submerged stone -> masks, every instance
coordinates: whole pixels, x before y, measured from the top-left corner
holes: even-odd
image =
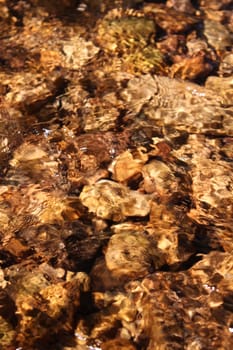
[[[121,221],[128,217],[133,216],[137,216],[141,217],[148,215],[150,211],[150,203],[151,201],[150,196],[134,191],[130,190],[125,186],[116,182],[108,180],[100,180],[95,184],[91,186],[85,186],[82,191],[80,195],[80,199],[83,205],[87,207],[91,213],[94,213],[98,218],[106,219],[116,221]]]

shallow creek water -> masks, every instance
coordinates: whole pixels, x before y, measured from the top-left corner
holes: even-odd
[[[232,1],[178,0],[156,1],[80,1],[72,0],[52,1],[34,0],[17,2],[2,0],[0,4],[1,37],[0,42],[0,350],[168,350],[183,349],[192,350],[231,349],[233,345],[233,255],[233,102]]]

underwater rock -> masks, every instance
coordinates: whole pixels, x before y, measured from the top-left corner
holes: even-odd
[[[151,15],[155,20],[156,24],[161,28],[167,32],[168,34],[173,33],[177,33],[190,30],[196,24],[200,21],[198,17],[193,16],[187,13],[181,11],[177,9],[167,7],[162,4],[146,3],[143,8],[146,15]]]
[[[225,77],[229,77],[233,75],[233,53],[231,52],[226,52],[223,56],[219,66],[219,72],[220,76]]]
[[[163,60],[163,56],[159,50],[153,45],[153,39],[156,34],[156,30],[154,21],[150,19],[130,16],[124,16],[126,17],[114,19],[107,18],[101,21],[97,27],[97,36],[96,38],[99,45],[108,53],[114,53],[118,58],[119,56],[123,68],[130,72],[141,72],[145,73],[151,70],[156,71],[163,71],[164,64]]]
[[[116,182],[108,180],[100,180],[95,184],[91,186],[84,186],[83,190],[80,195],[80,199],[83,205],[87,207],[90,212],[95,214],[99,218],[111,220],[116,221],[120,221],[124,220],[127,216],[138,216],[143,217],[149,214],[150,210],[150,204],[151,200],[149,196],[138,192],[130,190],[125,186]]]
[[[20,125],[18,120],[13,117],[8,109],[9,107],[6,101],[0,96],[0,172],[7,168],[9,160],[15,147],[21,142],[22,138]]]
[[[211,76],[207,78],[205,85],[208,89],[211,89],[217,92],[219,96],[221,96],[226,104],[226,105],[230,103],[229,102],[233,100],[233,78],[231,77],[219,77]]]
[[[227,30],[225,26],[220,23],[213,20],[204,20],[204,34],[207,38],[207,40],[210,46],[214,47],[217,51],[224,51],[227,47],[231,47],[232,45],[233,39],[231,33]]]
[[[111,271],[114,277],[118,279],[132,279],[139,278],[144,276],[148,273],[160,267],[164,264],[164,258],[162,253],[156,246],[155,242],[149,237],[145,234],[138,232],[122,232],[113,235],[110,239],[106,249],[105,256],[106,264],[107,268]]]
[[[201,0],[200,2],[200,6],[205,9],[219,10],[220,9],[228,6],[231,5],[231,0],[224,0],[220,2],[219,2],[216,0],[214,0],[210,2],[207,0]]]
[[[129,151],[128,150],[122,153],[114,159],[114,160],[110,165],[108,169],[112,172],[112,179],[118,182],[124,182],[129,180],[134,176],[138,174],[142,171],[143,164],[147,161],[148,157],[145,152],[144,154],[143,152],[143,148],[142,150],[138,149],[138,152],[134,152],[133,154]]]
[[[169,0],[166,2],[166,6],[173,8],[178,11],[193,14],[195,12],[195,8],[194,8],[192,3],[191,0]]]
[[[151,193],[155,192],[159,194],[161,196],[165,196],[165,195],[170,193],[176,191],[177,186],[173,172],[169,168],[166,164],[158,160],[153,160],[143,166],[142,170],[143,178],[143,187],[146,192],[147,193]]]
[[[165,136],[169,138],[169,134],[173,129],[184,132],[216,135],[232,135],[232,108],[231,99],[226,101],[220,97],[213,96],[213,91],[202,87],[196,84],[169,78],[156,76],[152,77],[146,75],[139,78],[135,78],[129,81],[126,89],[122,93],[122,97],[125,101],[131,110],[137,113],[141,110],[145,116],[144,119],[148,120],[151,124],[162,128]],[[174,91],[176,91],[176,97],[174,100]]]
[[[180,78],[184,80],[187,79],[193,81],[195,81],[201,78],[202,79],[203,79],[210,74],[209,73],[213,70],[213,68],[210,63],[208,63],[203,54],[199,54],[192,57],[189,57],[181,59],[181,62],[176,63],[172,65],[171,70],[171,77]]]
[[[48,346],[45,344],[54,344],[50,334],[62,334],[72,332],[74,316],[78,309],[80,302],[80,293],[87,291],[89,287],[88,282],[88,277],[84,274],[80,273],[67,281],[61,281],[57,272],[55,275],[51,268],[49,269],[44,266],[40,270],[35,269],[33,273],[21,268],[15,271],[8,270],[8,277],[15,284],[7,289],[8,293],[15,300],[18,317],[18,325],[20,329],[16,336],[16,343],[20,346],[30,349],[37,347]]]

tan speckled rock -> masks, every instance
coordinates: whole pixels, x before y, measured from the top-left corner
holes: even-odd
[[[130,152],[128,150],[118,155],[120,156],[116,157],[109,167],[109,171],[113,172],[112,173],[113,180],[121,182],[126,182],[135,175],[139,174],[142,170],[143,165],[148,159],[148,157],[145,152],[145,154],[140,150],[139,149],[136,155],[135,155]]]
[[[170,79],[166,77],[150,76],[145,75],[139,78],[135,78],[129,81],[128,86],[122,93],[122,97],[134,112],[138,112],[144,104],[143,110],[145,117],[151,125],[155,125],[161,127],[166,137],[171,137],[174,130],[192,133],[219,135],[233,135],[232,108],[232,102],[230,98],[227,100],[215,95],[211,89],[207,89],[196,84],[174,79]],[[176,98],[174,98],[174,91],[176,91]]]
[[[115,221],[120,221],[129,216],[145,216],[149,214],[151,201],[150,196],[140,193],[136,191],[129,190],[126,186],[120,184],[109,180],[100,180],[95,184],[91,186],[85,186],[82,191],[80,195],[80,199],[83,205],[87,206],[90,212],[94,213],[98,217],[105,219],[109,219]]]
[[[122,233],[115,234],[111,237],[106,250],[105,255],[106,264],[108,269],[118,278],[125,278],[129,279],[134,278],[138,278],[144,276],[155,268],[159,268],[160,266],[164,264],[164,261],[162,253],[156,246],[155,242],[151,239],[144,233],[136,232],[127,233],[122,232]]]

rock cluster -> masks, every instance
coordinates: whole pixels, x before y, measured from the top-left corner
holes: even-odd
[[[172,0],[151,2],[134,0],[77,1],[73,0],[50,1],[39,0],[21,1],[1,0],[0,5],[0,248],[0,348],[8,350],[62,350],[142,350],[183,349],[192,350],[231,349],[233,345],[233,284],[233,228],[233,158],[232,1],[208,1]]]

